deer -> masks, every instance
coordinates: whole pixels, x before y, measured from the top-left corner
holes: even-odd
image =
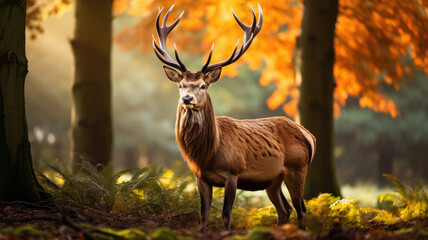
[[[253,17],[252,24],[248,26],[241,21],[232,9],[233,16],[244,32],[242,43],[238,50],[239,40],[229,58],[217,63],[210,64],[214,46],[213,44],[207,60],[200,71],[194,72],[188,71],[178,55],[177,49],[174,42],[175,60],[168,53],[166,43],[167,36],[179,22],[184,12],[168,27],[166,23],[174,4],[165,15],[161,26],[159,22],[163,8],[159,9],[156,21],[156,26],[159,44],[153,35],[153,46],[155,54],[164,64],[163,69],[167,78],[178,85],[180,97],[178,103],[175,127],[176,140],[182,156],[187,163],[190,170],[196,177],[201,206],[200,231],[205,232],[207,229],[209,213],[211,205],[213,187],[224,187],[224,199],[222,213],[222,220],[226,229],[231,229],[231,213],[237,189],[252,191],[265,190],[270,200],[275,207],[278,215],[277,225],[287,224],[292,208],[283,194],[281,186],[284,182],[290,194],[293,205],[297,213],[298,225],[301,229],[305,227],[306,208],[303,199],[304,185],[307,172],[315,153],[316,139],[308,130],[286,117],[275,117],[240,120],[225,116],[215,116],[211,98],[207,89],[220,78],[222,68],[235,62],[246,52],[253,40],[260,31],[263,23],[263,15],[262,8],[258,4],[259,20],[250,5]]]

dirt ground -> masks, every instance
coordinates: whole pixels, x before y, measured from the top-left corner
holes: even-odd
[[[11,227],[15,228],[26,225],[31,225],[36,229],[51,233],[52,236],[43,236],[28,238],[18,237],[12,234],[0,234],[0,240],[7,239],[50,239],[54,237],[62,239],[98,239],[92,235],[104,227],[115,229],[124,229],[135,228],[149,234],[159,227],[167,227],[173,230],[177,236],[193,236],[196,240],[209,239],[222,239],[236,235],[246,235],[253,239],[344,239],[424,239],[428,239],[428,219],[391,225],[372,224],[367,228],[344,229],[339,226],[314,234],[297,229],[294,225],[288,224],[280,227],[276,227],[258,232],[244,229],[236,229],[229,231],[221,229],[214,229],[211,225],[211,230],[206,233],[197,232],[199,220],[195,214],[182,214],[162,216],[145,214],[136,212],[120,213],[108,213],[95,209],[68,203],[61,203],[59,207],[45,207],[15,202],[17,203],[0,203],[0,229]]]

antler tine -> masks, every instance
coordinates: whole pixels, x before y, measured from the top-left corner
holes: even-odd
[[[169,14],[170,14],[172,10],[175,5],[174,3],[170,8],[165,15],[163,20],[162,23],[162,28],[167,28],[166,24],[167,22],[167,18],[168,20]]]
[[[208,66],[211,60],[212,54],[214,48],[214,44],[213,42],[212,47],[209,54],[208,58],[201,71],[202,72],[206,71],[205,70]]]
[[[171,58],[166,51],[158,46],[155,39],[153,39],[153,43],[154,51],[158,58],[164,63],[170,66],[178,69],[183,72],[188,71],[184,68],[182,68],[182,66]]]
[[[252,13],[253,17],[252,24],[249,26],[246,25],[238,18],[233,9],[232,10],[233,15],[239,26],[243,29],[244,33],[243,41],[238,51],[237,50],[239,44],[239,40],[235,47],[233,52],[229,58],[218,63],[213,64],[209,64],[210,59],[211,61],[212,49],[211,51],[208,60],[202,68],[201,72],[206,73],[217,67],[223,67],[228,65],[236,61],[244,54],[251,44],[255,36],[260,32],[263,22],[263,13],[260,5],[258,4],[259,17],[258,21],[255,13],[252,7],[250,6]]]
[[[159,27],[159,21],[160,15],[163,10],[163,7],[160,11],[156,20],[156,22],[158,33],[159,40],[161,43],[161,47],[165,47],[166,49],[166,38],[167,36],[173,29],[178,23],[181,19],[181,18],[184,13],[184,10],[181,14],[173,23],[169,26],[166,25],[168,18],[174,6],[174,3],[166,13],[162,22],[162,27]]]
[[[155,40],[154,38],[153,43],[154,51],[158,58],[164,63],[175,68],[180,69],[180,65],[175,63],[166,53],[166,57],[165,54],[165,52],[157,45]]]
[[[229,63],[233,63],[230,61],[232,61],[234,57],[238,47],[239,43],[240,40],[238,39],[234,49],[230,57],[229,57],[228,61],[225,62]],[[238,50],[241,51],[241,50],[242,49]]]
[[[253,17],[251,26],[250,31],[252,33],[254,32],[256,25],[257,18],[256,16],[256,12],[255,14],[254,10],[250,4],[250,7]]]
[[[261,7],[259,3],[258,6],[259,16],[259,20],[257,26],[259,32],[261,28],[263,23],[263,12]]]
[[[248,27],[241,21],[240,20],[237,16],[232,7],[231,9],[232,13],[235,19],[240,26],[240,27],[244,29]]]
[[[174,28],[180,20],[184,12],[182,12],[180,16],[169,26],[166,25],[169,16],[174,6],[173,4],[170,9],[166,13],[162,22],[162,26],[159,25],[160,16],[164,8],[160,9],[159,10],[156,20],[156,26],[158,38],[160,46],[158,45],[154,36],[153,37],[153,45],[155,53],[161,61],[168,65],[178,69],[182,72],[188,71],[178,56],[178,53],[176,47],[174,42],[174,44],[176,61],[171,58],[168,53],[166,45],[166,39],[168,35]]]
[[[160,33],[161,33],[161,29],[159,23],[159,19],[162,12],[164,8],[163,7],[158,10],[158,14],[156,18],[156,27],[158,38],[159,41],[161,46],[162,46],[161,38]]]
[[[174,42],[174,45],[175,57],[180,66],[184,71],[184,72],[188,70],[186,68],[185,66],[181,61],[178,55],[177,48],[176,49],[176,45]]]

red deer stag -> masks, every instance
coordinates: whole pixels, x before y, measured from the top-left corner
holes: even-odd
[[[278,215],[278,225],[287,223],[292,209],[281,191],[281,183],[285,182],[297,213],[299,226],[303,228],[306,210],[303,199],[303,191],[306,174],[315,152],[315,138],[309,131],[285,117],[278,117],[244,120],[237,120],[226,116],[216,117],[210,96],[207,91],[211,84],[219,79],[222,67],[226,66],[238,60],[249,47],[253,39],[260,31],[263,20],[262,8],[258,5],[259,15],[258,22],[255,13],[252,8],[253,19],[251,27],[241,22],[232,10],[234,17],[244,32],[243,42],[238,50],[239,40],[230,57],[222,62],[210,64],[213,48],[211,48],[207,61],[200,71],[194,72],[189,72],[181,61],[175,48],[175,60],[167,53],[166,40],[167,36],[178,23],[183,13],[169,26],[166,25],[167,19],[172,10],[173,5],[166,14],[160,27],[159,20],[163,8],[159,10],[156,21],[159,45],[153,36],[153,46],[156,54],[163,63],[181,71],[181,74],[170,67],[163,66],[166,76],[172,81],[178,84],[180,95],[178,106],[176,124],[176,137],[182,156],[186,160],[191,171],[197,178],[197,185],[201,200],[201,232],[206,230],[212,198],[212,186],[225,188],[222,216],[225,227],[229,229],[231,212],[237,188],[252,191],[265,189],[269,198],[276,208]]]

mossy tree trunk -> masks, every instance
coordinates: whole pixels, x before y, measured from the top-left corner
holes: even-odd
[[[301,47],[300,72],[302,78],[299,108],[302,125],[312,132],[317,139],[317,143],[316,154],[309,171],[305,186],[305,197],[308,198],[316,197],[319,193],[331,193],[340,197],[340,191],[335,169],[333,153],[334,142],[333,139],[333,101],[334,79],[333,75],[334,57],[334,42],[335,26],[338,13],[338,0],[304,0],[304,13],[302,21],[301,34],[299,38],[299,46]]]
[[[72,86],[73,103],[72,110],[72,128],[71,159],[73,162],[73,170],[76,171],[79,167],[82,160],[88,160],[94,165],[106,165],[111,161],[112,149],[112,125],[111,102],[111,81],[110,66],[112,23],[112,0],[76,0],[75,21],[76,21],[74,39],[71,43],[74,54],[75,64],[75,73],[74,82]]]
[[[26,119],[24,89],[25,78],[28,71],[28,63],[25,52],[26,1],[0,0],[0,201],[4,201],[8,202],[12,201],[39,202],[45,199],[46,195],[37,180],[34,173],[28,137],[28,131]]]

